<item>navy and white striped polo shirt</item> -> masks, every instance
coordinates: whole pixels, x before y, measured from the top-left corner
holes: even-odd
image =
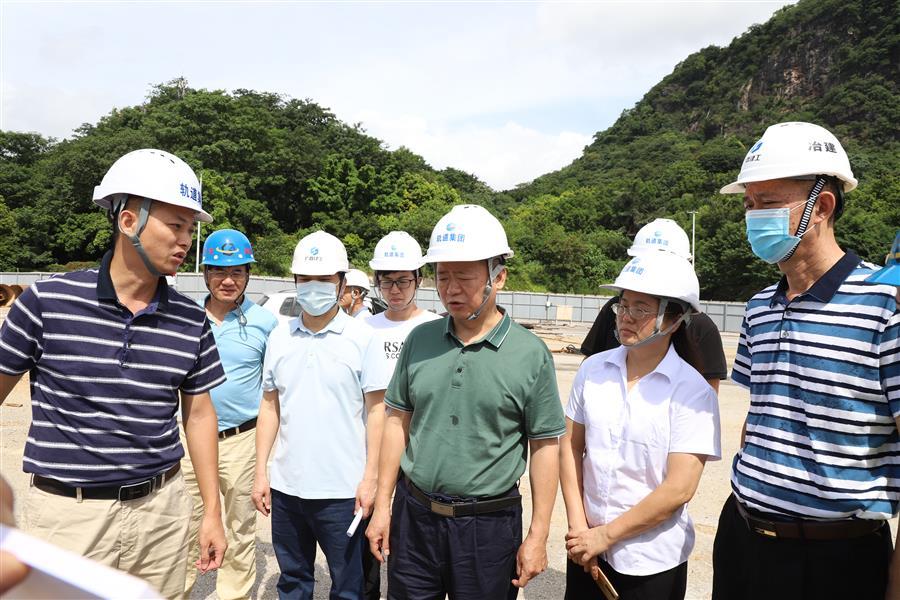
[[[750,388],[751,402],[747,422],[745,446],[734,459],[731,484],[737,498],[749,506],[767,512],[811,519],[869,518],[886,519],[897,513],[900,496],[900,438],[895,420],[900,414],[900,321],[894,287],[863,282],[873,270],[850,251],[806,292],[787,302],[785,279],[755,295],[748,303],[732,376],[734,382]]]
[[[109,272],[112,253],[106,253],[99,269],[72,272],[34,283],[14,304],[0,332],[0,371],[15,376],[30,370],[32,421],[24,452],[24,471],[87,487],[138,482],[168,469],[184,455],[175,418],[180,392],[198,395],[224,382],[225,376],[204,310],[191,300],[168,287],[162,278],[151,305],[136,315],[118,303]]]

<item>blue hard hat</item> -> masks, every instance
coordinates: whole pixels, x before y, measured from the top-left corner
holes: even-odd
[[[211,233],[204,242],[202,265],[207,266],[237,266],[256,262],[254,258],[252,247],[247,237],[241,232],[231,229],[223,229]]]
[[[865,281],[870,282],[887,284],[896,286],[900,286],[900,231],[898,231],[895,237],[891,251],[884,267],[871,275]]]

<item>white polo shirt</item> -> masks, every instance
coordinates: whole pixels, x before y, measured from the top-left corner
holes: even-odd
[[[365,323],[373,329],[374,341],[372,372],[369,378],[370,386],[365,388],[365,392],[386,389],[393,373],[402,348],[407,337],[414,328],[423,323],[442,318],[438,315],[429,311],[424,311],[405,321],[392,321],[386,318],[386,311],[365,319]]]
[[[721,457],[719,412],[716,394],[698,372],[680,358],[671,345],[666,355],[654,371],[641,378],[631,391],[627,393],[626,348],[620,347],[587,358],[576,375],[565,416],[585,426],[585,455],[583,461],[584,506],[588,523],[591,527],[609,523],[638,503],[660,485],[666,476],[668,454],[687,453],[706,455],[713,461]],[[684,505],[659,526],[613,546],[604,555],[604,559],[618,572],[630,575],[651,575],[676,567],[688,559],[694,544],[693,524]]]
[[[283,493],[306,499],[343,499],[355,497],[357,487],[363,476],[366,457],[365,415],[363,389],[368,383],[372,330],[363,323],[340,311],[320,332],[313,333],[305,327],[299,317],[278,326],[269,337],[263,369],[263,390],[279,392],[280,422],[270,473],[270,486]]]

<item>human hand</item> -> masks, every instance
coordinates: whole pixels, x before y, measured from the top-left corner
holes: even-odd
[[[265,516],[269,516],[271,512],[271,490],[267,476],[258,474],[254,478],[251,497],[256,510]]]
[[[369,548],[371,552],[380,563],[384,563],[387,559],[390,553],[390,546],[389,541],[391,516],[389,508],[380,508],[376,506],[373,513],[365,534],[369,542]]]
[[[529,534],[525,539],[519,548],[516,558],[516,565],[517,579],[512,580],[513,585],[520,588],[524,588],[528,582],[546,569],[548,565],[548,561],[546,551],[546,540],[539,539]]]
[[[579,531],[571,531],[566,534],[566,544],[567,552],[571,560],[583,566],[587,566],[592,558],[597,556],[608,549],[612,545],[612,541],[609,537],[607,527],[608,526],[602,525],[597,527],[584,529]]]
[[[363,509],[363,518],[367,518],[372,514],[377,484],[377,479],[363,479],[359,484],[357,489],[354,513],[361,508]]]
[[[204,513],[199,532],[200,557],[194,565],[203,573],[217,569],[221,566],[227,545],[220,515]]]

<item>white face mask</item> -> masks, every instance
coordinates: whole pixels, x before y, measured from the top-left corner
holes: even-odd
[[[317,281],[310,281],[296,284],[297,292],[297,300],[304,312],[314,316],[321,316],[330,310],[337,303],[337,291],[334,283]]]

